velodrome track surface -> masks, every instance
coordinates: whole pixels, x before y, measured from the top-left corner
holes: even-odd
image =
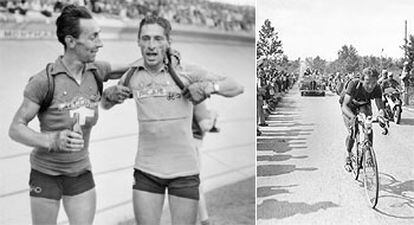
[[[254,103],[255,99],[254,42],[234,42],[203,39],[193,39],[189,37],[174,38],[173,48],[180,50],[184,61],[199,64],[213,72],[224,74],[233,77],[244,85],[246,91],[241,96],[231,99],[215,96],[208,100],[209,107],[219,112],[219,126],[222,131],[218,134],[209,134],[205,139],[202,155],[203,168],[201,176],[204,181],[205,190],[209,191],[218,187],[254,176],[255,167],[254,137],[255,133]],[[0,44],[0,150],[0,224],[30,224],[30,213],[28,187],[28,178],[30,169],[29,158],[30,148],[12,141],[8,136],[8,128],[14,114],[22,101],[23,89],[30,76],[44,68],[47,63],[55,60],[56,56],[63,53],[63,49],[57,41],[49,40],[2,40]],[[137,144],[137,125],[135,104],[131,100],[108,111],[100,110],[100,117],[98,123],[92,130],[90,149],[89,148],[96,185],[98,201],[95,224],[113,224],[133,217],[131,201],[132,170]],[[98,54],[97,59],[113,62],[130,62],[141,56],[135,40],[104,40],[104,46]],[[67,219],[62,209],[59,216],[59,224],[67,224]],[[35,118],[29,125],[38,131],[38,122]],[[114,84],[113,80],[105,85]]]

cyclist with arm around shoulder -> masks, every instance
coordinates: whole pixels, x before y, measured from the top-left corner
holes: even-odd
[[[101,30],[91,13],[86,7],[70,5],[64,8],[56,20],[56,33],[58,41],[63,45],[64,53],[40,72],[31,77],[24,90],[24,98],[11,123],[9,130],[9,136],[15,141],[34,148],[30,155],[31,170],[29,175],[30,197],[32,224],[57,224],[57,220],[61,203],[64,207],[70,224],[93,224],[96,207],[96,197],[95,186],[89,154],[89,141],[92,128],[98,121],[98,107],[101,94],[99,84],[110,79],[119,79],[129,66],[114,66],[107,62],[94,60],[103,43],[99,36]],[[40,132],[32,129],[27,125],[37,116],[39,120]]]

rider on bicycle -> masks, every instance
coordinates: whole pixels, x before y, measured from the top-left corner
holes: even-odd
[[[376,105],[379,111],[379,116],[385,117],[384,109],[384,105],[382,99],[382,91],[379,84],[377,83],[379,74],[377,70],[371,67],[367,67],[362,72],[361,79],[355,79],[351,81],[347,87],[341,107],[342,112],[345,125],[348,131],[346,139],[346,144],[347,156],[345,162],[345,168],[349,173],[352,169],[351,160],[351,151],[355,141],[354,137],[355,123],[357,113],[361,112],[368,116],[372,115],[371,99],[375,99]],[[372,133],[370,138],[372,141]]]
[[[381,85],[385,80],[387,80],[388,75],[388,71],[385,69],[384,68],[381,72],[381,75],[378,80],[377,83]]]
[[[394,79],[393,78],[393,74],[392,72],[388,72],[387,79],[384,80],[380,85],[383,92],[388,88],[392,88],[396,90],[400,90],[402,89],[400,84]]]
[[[387,79],[386,79],[382,82],[380,84],[383,95],[383,101],[385,106],[386,106],[388,101],[390,101],[394,102],[393,104],[395,104],[395,101],[394,98],[390,97],[393,96],[396,92],[397,94],[401,92],[402,92],[402,88],[400,84],[394,79],[393,78],[393,74],[392,72],[388,72],[388,74]],[[391,109],[388,108],[387,111],[389,116],[392,118],[393,113],[392,113]]]

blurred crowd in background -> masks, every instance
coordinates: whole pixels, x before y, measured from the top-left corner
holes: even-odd
[[[56,17],[64,6],[68,4],[72,4],[83,5],[87,7],[93,12],[109,18],[113,18],[123,20],[133,19],[134,20],[139,20],[148,14],[157,14],[162,16],[174,23],[189,25],[208,27],[224,31],[240,31],[253,32],[255,23],[255,10],[253,6],[244,6],[227,4],[202,0],[121,0],[117,1],[109,0],[0,0],[0,22],[19,22],[15,15],[19,15],[23,18],[30,13],[39,13],[46,17]]]
[[[279,70],[271,67],[266,69],[258,67],[257,86],[257,120],[258,126],[269,126],[266,122],[266,117],[276,110],[277,105],[281,99],[281,97],[289,91],[298,80],[298,74],[294,73],[289,73],[284,70]],[[257,127],[257,135],[260,137],[261,133]]]

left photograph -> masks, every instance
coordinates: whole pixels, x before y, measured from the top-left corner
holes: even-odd
[[[156,1],[136,0],[109,1],[105,0],[46,0],[8,1],[0,1],[0,65],[2,69],[0,95],[1,112],[0,139],[3,148],[0,154],[0,224],[159,224],[163,225],[200,224],[255,224],[255,2],[251,0],[223,0],[219,1],[199,0],[160,0]]]

